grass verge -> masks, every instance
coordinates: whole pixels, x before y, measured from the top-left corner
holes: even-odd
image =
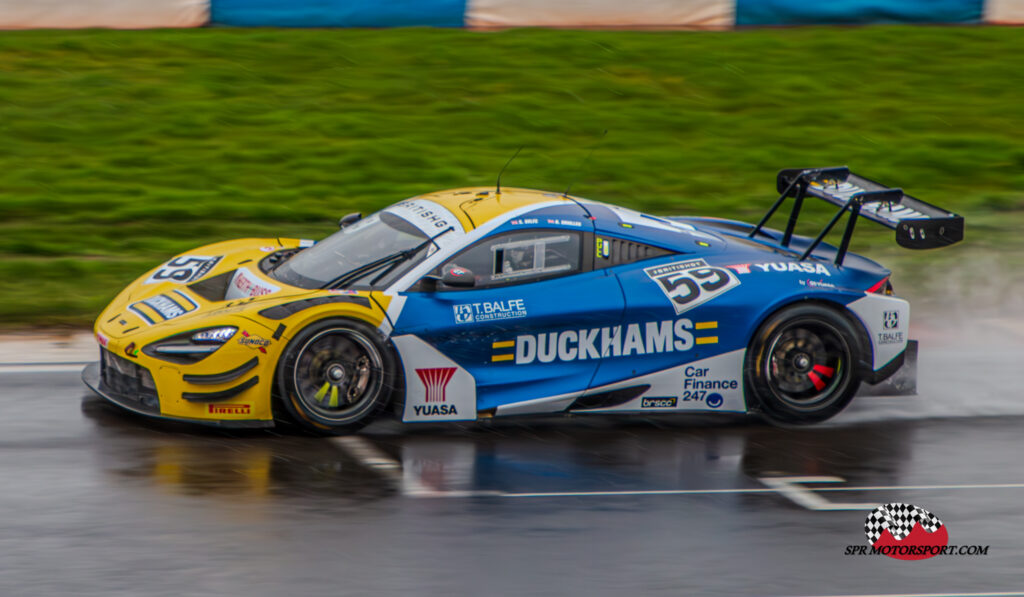
[[[915,255],[894,249],[888,233],[862,226],[856,247],[901,269],[919,294],[935,294],[922,273],[961,266],[971,260],[1010,269],[1023,247],[1018,231],[1024,217],[1024,68],[1024,34],[1014,28],[894,27],[769,29],[706,33],[515,30],[497,33],[438,30],[339,30],[33,31],[0,34],[0,326],[87,325],[125,283],[175,252],[228,237],[272,235],[323,237],[342,213],[374,210],[398,199],[434,189],[490,183],[505,160],[520,144],[527,147],[503,178],[506,185],[564,190],[602,129],[611,131],[573,188],[577,194],[655,212],[756,218],[772,199],[774,171],[782,167],[841,164],[967,216],[969,241],[964,247]],[[966,283],[980,271],[976,263],[962,271]]]

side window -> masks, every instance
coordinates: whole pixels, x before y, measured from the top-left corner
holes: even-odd
[[[607,237],[599,234],[595,236],[595,269],[603,268],[640,261],[671,254],[672,252],[664,249],[641,243],[634,242],[612,237]]]
[[[475,278],[474,289],[511,285],[568,275],[581,271],[581,234],[574,231],[551,230],[547,231],[526,231],[509,233],[486,239],[465,250],[431,273],[438,276],[449,269],[459,267],[472,271]],[[438,289],[448,291],[460,289],[443,286]]]

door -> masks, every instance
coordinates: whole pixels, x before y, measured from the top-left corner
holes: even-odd
[[[395,325],[394,335],[413,335],[469,373],[475,381],[477,410],[509,414],[560,411],[587,388],[600,360],[600,329],[620,321],[625,302],[618,281],[604,270],[593,271],[593,235],[578,230],[534,228],[495,234],[462,251],[432,273],[438,276],[456,267],[471,272],[476,283],[470,288],[454,288],[438,283],[436,290],[412,290],[404,294],[407,300]],[[407,378],[407,387],[416,382]]]

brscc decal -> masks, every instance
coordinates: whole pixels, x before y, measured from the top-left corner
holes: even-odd
[[[726,269],[708,266],[704,260],[698,259],[647,268],[643,270],[659,287],[672,304],[677,315],[709,301],[735,287],[741,284],[736,274]]]
[[[220,260],[222,256],[202,256],[184,255],[171,260],[159,268],[142,283],[145,284],[168,282],[172,282],[180,284],[189,283],[205,276]]]
[[[641,408],[645,409],[668,408],[676,408],[678,403],[678,398],[674,396],[669,397],[644,397],[641,402]]]
[[[456,324],[505,320],[526,317],[527,311],[524,299],[511,299],[500,301],[489,301],[456,305],[453,306],[454,315]]]

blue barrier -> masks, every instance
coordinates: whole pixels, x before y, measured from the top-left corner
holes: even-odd
[[[981,22],[984,0],[820,0],[816,2],[805,0],[736,0],[736,25],[858,24],[877,23],[976,23]]]
[[[463,27],[466,0],[211,0],[211,19],[214,24],[237,26],[305,27],[389,27],[412,26]]]

